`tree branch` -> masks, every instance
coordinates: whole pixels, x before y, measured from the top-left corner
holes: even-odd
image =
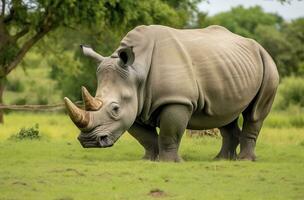
[[[2,1],[2,5],[1,16],[4,16],[5,14],[6,0],[0,0]]]
[[[22,37],[29,32],[29,27],[27,26],[19,32],[17,33],[13,36],[12,37],[14,41],[16,41],[20,38]]]
[[[49,6],[46,10],[44,18],[41,21],[39,29],[35,35],[31,38],[25,42],[18,52],[13,60],[5,67],[5,72],[7,76],[11,71],[17,67],[17,66],[22,60],[31,47],[35,44],[49,32],[57,26],[58,26],[58,23],[54,22],[52,18],[51,6],[50,8]],[[23,35],[26,34],[26,30],[22,30],[22,31],[16,34],[15,36],[18,37]],[[56,5],[55,9],[60,6],[61,2],[59,1],[60,2]],[[20,0],[16,0],[17,3],[21,2]],[[13,10],[13,6],[11,10],[12,12]]]
[[[35,35],[31,38],[25,42],[18,52],[14,59],[5,67],[6,69],[6,75],[10,73],[11,71],[17,67],[17,66],[22,60],[31,47],[35,44],[42,38],[51,30],[56,27],[56,25],[53,21],[52,18],[52,14],[49,8],[47,8],[45,14],[44,18],[41,21],[39,29]],[[26,30],[22,30],[22,31],[16,34],[18,38],[18,36],[26,34]],[[57,6],[61,5],[60,4],[59,2]]]
[[[51,27],[48,28],[43,30],[36,33],[36,35],[35,35],[27,41],[26,41],[19,51],[14,59],[6,68],[6,74],[9,74],[12,70],[16,68],[17,66],[21,61],[29,49],[45,35],[51,30]]]

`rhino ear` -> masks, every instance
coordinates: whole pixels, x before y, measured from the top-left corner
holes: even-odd
[[[92,49],[92,48],[87,45],[80,45],[80,46],[82,50],[84,55],[91,57],[97,61],[95,62],[102,62],[104,59],[104,57],[99,54]]]
[[[135,57],[133,50],[133,47],[124,47],[126,48],[122,48],[118,50],[118,55],[120,59],[118,63],[119,65],[119,66],[123,67],[132,65],[134,61]]]

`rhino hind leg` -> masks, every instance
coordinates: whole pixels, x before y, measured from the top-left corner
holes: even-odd
[[[181,157],[178,155],[178,151],[183,133],[184,133],[189,120],[191,115],[191,111],[187,106],[174,104],[172,105],[166,105],[162,110],[160,114],[159,122],[160,126],[160,133],[158,138],[159,150],[159,157],[160,161],[178,162],[182,161]]]
[[[215,158],[216,160],[223,159],[228,159],[235,160],[237,157],[236,149],[239,144],[239,137],[241,133],[241,131],[238,125],[238,119],[235,120],[229,124],[220,128],[220,132],[222,136],[222,146],[220,150],[220,151]]]
[[[248,160],[255,161],[256,159],[255,151],[256,141],[261,128],[263,123],[263,120],[261,120],[254,122],[244,119],[244,121],[242,131],[240,138],[240,152],[238,156],[238,159],[241,160]]]
[[[269,54],[261,47],[260,52],[264,67],[264,74],[262,83],[257,95],[243,113],[244,122],[243,123],[242,132],[240,138],[240,153],[238,156],[239,159],[252,160],[253,162],[256,158],[255,153],[255,148],[256,142],[264,120],[270,112],[276,93],[277,88],[279,83],[279,77],[277,69],[275,64]]]
[[[153,161],[158,160],[158,152],[159,154],[158,145],[158,135],[156,129],[153,127],[151,127],[139,124],[135,122],[128,131],[144,148],[145,149],[145,153],[143,157],[143,159]]]
[[[244,119],[241,136],[240,137],[240,153],[238,156],[239,159],[246,160],[252,160],[252,161],[256,160],[255,151],[256,142],[260,131],[262,127],[263,122],[269,113],[271,109],[276,93],[277,88],[279,83],[279,76],[275,64],[267,52],[263,49],[261,49],[261,54],[264,66],[264,74],[262,83],[257,95],[250,104],[245,110],[242,114]]]

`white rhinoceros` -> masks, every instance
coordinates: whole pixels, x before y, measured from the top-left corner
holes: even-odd
[[[98,85],[95,98],[91,96],[83,86],[83,97],[85,104],[85,110],[78,109],[69,99],[65,98],[66,107],[72,120],[81,131],[78,138],[83,147],[111,147],[126,130],[142,144],[146,151],[144,158],[154,160],[158,158],[162,161],[179,161],[178,150],[182,136],[186,128],[199,130],[200,129],[219,128],[223,138],[222,147],[216,158],[233,159],[237,158],[242,159],[255,160],[255,144],[263,122],[271,108],[279,81],[279,77],[276,66],[269,54],[256,41],[234,34],[221,26],[212,26],[202,29],[181,30],[157,25],[139,26],[129,32],[122,40],[119,47],[110,57],[103,57],[88,47],[82,46],[84,53],[96,59],[99,64],[97,71]],[[241,131],[238,125],[238,117],[242,114],[244,119]],[[236,156],[236,148],[240,143],[240,153]],[[156,127],[160,127],[160,134],[156,132]]]

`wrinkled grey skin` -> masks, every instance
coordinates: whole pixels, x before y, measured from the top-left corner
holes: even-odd
[[[85,54],[94,58],[99,64],[97,71],[98,86],[95,97],[103,100],[103,105],[99,110],[86,112],[90,115],[90,122],[82,131],[78,139],[84,147],[110,147],[127,130],[145,149],[144,159],[179,162],[181,159],[178,154],[179,145],[183,134],[186,128],[197,129],[219,128],[223,137],[221,150],[215,158],[220,159],[240,159],[255,160],[255,144],[263,122],[270,110],[275,95],[279,80],[277,69],[272,59],[264,49],[254,41],[234,34],[219,26],[211,26],[204,29],[188,30],[179,30],[161,26],[154,25],[150,26],[139,26],[128,33],[117,50],[109,57],[102,57],[88,48],[83,49]],[[237,120],[242,113],[244,119],[242,130],[238,127]],[[236,149],[240,143],[240,152],[237,156]],[[155,131],[157,127],[161,128],[159,134]]]

